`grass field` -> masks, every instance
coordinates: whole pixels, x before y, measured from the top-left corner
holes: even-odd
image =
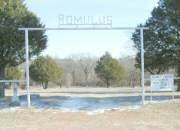
[[[169,101],[158,103],[151,104],[147,104],[139,108],[133,109],[122,109],[105,111],[101,111],[97,113],[87,112],[64,112],[60,110],[50,109],[38,109],[30,108],[32,109],[20,108],[8,108],[0,110],[0,130],[180,130],[180,100],[172,100],[174,101]],[[75,96],[90,96],[101,97],[127,95],[137,95],[141,94],[141,88],[60,88],[51,88],[44,90],[41,88],[32,88],[30,92],[39,94],[42,96],[51,96],[55,95],[62,96],[66,95]],[[12,90],[6,90],[6,95],[12,95]],[[24,90],[20,90],[20,95],[24,94],[27,92]],[[159,95],[171,95],[172,93],[162,93]],[[180,95],[180,93],[174,93],[176,95]],[[151,93],[146,93],[147,96]],[[155,93],[158,95],[160,93]]]
[[[32,109],[8,109],[0,110],[0,130],[180,130],[180,101],[177,100],[175,101],[153,104],[148,104],[138,109],[130,110],[118,110],[106,111],[102,113],[91,114],[83,112],[64,112],[57,110],[48,109],[44,110]]]
[[[43,88],[39,86],[37,87],[30,87],[30,92],[33,94],[39,94],[42,96],[87,96],[85,97],[90,96],[100,97],[117,96],[126,96],[133,95],[138,96],[136,95],[141,95],[141,87],[134,87],[136,88],[128,87],[114,87],[108,88],[96,87],[98,88],[90,87],[77,87],[77,86],[69,88],[65,87],[61,88],[57,87],[50,87],[47,89],[43,89]],[[176,92],[172,93],[173,92],[167,92],[155,93],[154,91],[153,95],[169,95],[171,96],[172,94],[180,96],[180,93]],[[13,94],[13,93],[12,89],[6,89],[6,96],[12,96]],[[19,90],[19,95],[23,95],[26,94],[26,90],[20,89]],[[145,89],[146,91],[146,95],[150,95],[150,87],[146,87]]]

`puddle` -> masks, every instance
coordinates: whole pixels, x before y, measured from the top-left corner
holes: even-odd
[[[97,97],[83,97],[63,96],[57,96],[41,97],[38,95],[31,95],[31,105],[36,108],[41,109],[57,109],[67,111],[93,111],[108,110],[120,108],[131,107],[136,107],[141,105],[141,96],[130,96],[110,97],[105,97],[101,98]],[[173,98],[170,96],[153,96],[153,101],[160,102],[170,100]],[[21,107],[23,107],[27,106],[26,95],[22,95],[21,97],[20,95],[20,101]],[[0,108],[2,108],[9,107],[8,102],[10,101],[8,100],[0,100]],[[145,97],[146,101],[150,101],[150,96],[147,96]],[[175,99],[180,98],[180,97],[175,97]]]

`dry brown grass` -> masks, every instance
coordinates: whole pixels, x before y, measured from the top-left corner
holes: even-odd
[[[180,130],[180,101],[176,101],[172,102],[155,104],[149,104],[139,109],[133,110],[124,110],[106,111],[105,113],[101,113],[93,115],[89,115],[83,112],[64,112],[57,110],[46,110],[28,109],[6,110],[0,110],[0,130]]]

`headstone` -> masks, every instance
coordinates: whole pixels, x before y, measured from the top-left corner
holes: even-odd
[[[13,95],[11,101],[10,106],[20,106],[20,103],[18,91],[18,87],[17,83],[14,83],[13,86]]]

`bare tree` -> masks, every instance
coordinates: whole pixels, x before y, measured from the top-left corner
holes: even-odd
[[[97,58],[96,58],[89,54],[78,54],[74,55],[71,55],[71,56],[70,60],[71,58],[76,64],[76,71],[78,72],[77,75],[80,79],[80,76],[82,76],[81,78],[80,85],[83,85],[88,86],[89,79],[92,79],[93,75],[95,75],[94,70],[94,66],[95,68]]]
[[[57,59],[61,65],[64,71],[64,75],[62,83],[62,85],[64,85],[68,87],[75,86],[102,86],[105,84],[102,84],[94,71],[94,69],[96,65],[97,58],[92,56],[93,55],[85,54],[75,54],[77,55],[72,55],[67,58],[61,59]],[[119,60],[120,64],[122,64],[125,70],[125,75],[123,80],[119,83],[116,85],[125,86],[130,86],[134,87],[140,84],[140,70],[136,68],[135,67],[135,59],[132,57],[124,57]]]
[[[81,55],[79,61],[79,63],[84,74],[84,79],[87,87],[88,85],[88,79],[91,73],[92,74],[94,72],[94,68],[96,64],[96,60],[88,55],[84,56],[85,55]]]

